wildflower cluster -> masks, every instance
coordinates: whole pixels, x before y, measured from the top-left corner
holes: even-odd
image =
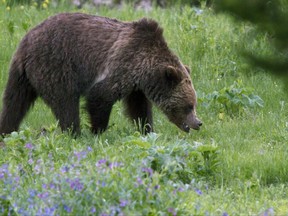
[[[193,149],[182,142],[174,146],[173,150],[169,148],[157,146],[158,135],[154,134],[144,137],[137,135],[124,140],[128,143],[140,143],[142,154],[135,157],[132,164],[127,164],[123,158],[119,157],[110,158],[106,157],[97,157],[97,152],[90,146],[75,148],[67,155],[68,160],[61,161],[54,148],[49,150],[48,156],[42,153],[48,146],[55,145],[52,141],[57,143],[58,137],[49,140],[41,136],[35,145],[27,133],[19,132],[5,138],[8,146],[15,145],[16,140],[24,145],[16,147],[16,154],[22,154],[19,164],[6,163],[1,165],[0,172],[0,186],[6,189],[1,191],[2,199],[7,204],[5,208],[0,209],[0,214],[9,211],[13,211],[20,215],[55,215],[62,214],[81,215],[85,214],[110,215],[145,214],[156,212],[171,215],[185,214],[186,209],[177,205],[189,197],[183,194],[191,194],[196,198],[202,195],[203,191],[199,186],[191,183],[192,175],[185,180],[176,175],[178,171],[188,172],[189,168],[186,164],[187,152]],[[74,139],[72,145],[77,145]],[[143,146],[141,142],[147,143]]]

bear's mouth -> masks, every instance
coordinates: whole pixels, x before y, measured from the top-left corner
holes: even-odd
[[[187,125],[189,124],[183,123],[181,128],[184,132],[189,133],[190,129],[191,128]]]
[[[188,124],[184,123],[183,123],[181,127],[181,128],[184,132],[189,133],[190,129],[199,130],[200,128],[200,126],[196,126],[192,127],[194,126],[190,127]]]

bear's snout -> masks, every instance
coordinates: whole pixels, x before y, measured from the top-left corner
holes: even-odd
[[[200,130],[201,125],[202,127],[202,123],[197,117],[196,119],[193,115],[192,119],[190,116],[190,118],[188,117],[187,121],[183,123],[180,127],[183,131],[188,133],[191,130],[189,129]]]
[[[198,119],[196,119],[195,122],[195,126],[193,127],[192,128],[196,130],[199,130],[202,125],[202,122]]]

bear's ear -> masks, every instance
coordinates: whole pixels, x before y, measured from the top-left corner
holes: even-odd
[[[167,81],[171,83],[176,85],[177,84],[182,80],[181,74],[178,70],[177,72],[177,69],[172,66],[169,66],[165,68],[165,77]]]

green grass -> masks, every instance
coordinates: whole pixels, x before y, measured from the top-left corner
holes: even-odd
[[[254,29],[247,24],[234,23],[228,16],[214,14],[210,9],[200,13],[190,8],[164,10],[157,8],[148,13],[127,6],[121,10],[101,8],[97,10],[85,8],[83,12],[116,18],[123,20],[133,20],[145,16],[156,19],[163,27],[165,36],[170,47],[192,69],[191,76],[199,97],[198,115],[204,123],[201,131],[185,134],[172,125],[158,109],[154,108],[155,132],[145,137],[136,132],[136,128],[123,115],[122,104],[118,103],[114,106],[108,130],[99,137],[90,133],[88,120],[85,111],[81,111],[82,135],[76,140],[66,133],[62,134],[49,108],[39,99],[21,126],[21,132],[11,134],[4,139],[6,145],[0,149],[0,214],[37,215],[68,215],[86,215],[95,213],[99,215],[217,215],[288,215],[287,191],[288,173],[288,149],[288,118],[287,97],[283,91],[281,82],[258,68],[250,68],[238,52],[245,47],[258,54],[271,52],[268,43],[269,39],[264,35],[256,35]],[[38,10],[33,7],[14,6],[9,12],[1,1],[0,6],[0,88],[2,93],[7,80],[9,64],[11,58],[25,32],[49,16],[59,12],[76,10],[68,7],[50,8],[46,10]],[[239,81],[244,90],[250,89],[254,95],[261,97],[265,103],[263,107],[246,107],[239,105],[239,109],[231,114],[225,111],[217,101],[205,106],[206,95],[232,85],[235,81]],[[42,128],[46,129],[47,133],[41,133]]]

